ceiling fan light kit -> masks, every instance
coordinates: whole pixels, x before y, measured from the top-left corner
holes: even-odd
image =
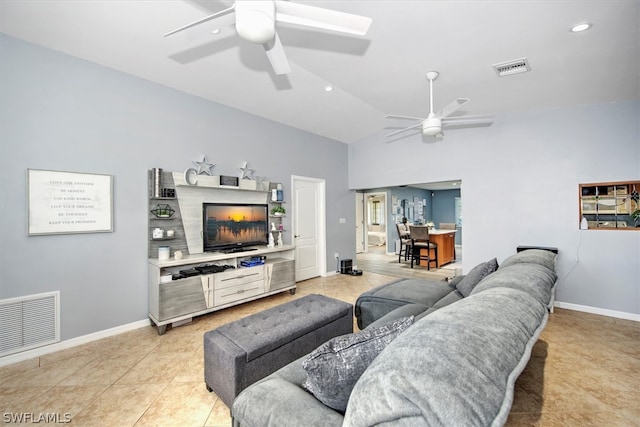
[[[422,133],[426,136],[435,136],[441,132],[442,128],[442,122],[440,118],[434,117],[429,117],[423,121],[422,126]]]
[[[259,1],[247,0],[238,0],[229,8],[180,27],[165,34],[166,37],[215,19],[220,19],[233,13],[235,17],[235,26],[237,34],[242,38],[250,42],[263,45],[267,56],[275,73],[281,75],[290,73],[290,67],[276,29],[276,23],[285,23],[337,32],[362,36],[366,34],[372,22],[371,18],[346,13],[327,9],[279,0],[263,0]]]
[[[429,137],[442,138],[444,135],[441,128],[448,125],[467,125],[488,124],[492,124],[492,116],[470,116],[448,117],[463,105],[471,100],[467,98],[459,98],[455,100],[436,113],[434,113],[433,104],[433,82],[439,77],[439,72],[435,71],[430,71],[426,73],[426,77],[429,82],[429,90],[430,96],[429,101],[430,111],[427,118],[422,118],[410,116],[396,115],[387,115],[386,118],[418,120],[419,122],[409,126],[390,133],[385,136],[389,137],[394,136],[403,132],[420,127],[423,135]]]

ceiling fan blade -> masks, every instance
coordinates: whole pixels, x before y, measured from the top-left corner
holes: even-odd
[[[449,104],[437,113],[436,112],[435,116],[441,118],[446,117],[451,114],[457,110],[463,105],[470,101],[470,99],[466,98],[459,98]]]
[[[276,75],[280,75],[289,74],[291,71],[290,67],[283,48],[278,35],[277,32],[272,42],[263,45],[265,49],[268,58]]]
[[[310,27],[323,29],[362,36],[366,34],[372,22],[372,18],[317,7],[284,1],[276,0],[276,20],[282,22]]]
[[[406,131],[417,128],[422,126],[422,122],[420,122],[418,123],[413,125],[387,134],[384,136],[387,137],[393,136]]]
[[[231,14],[235,10],[235,5],[221,11],[205,17],[198,20],[176,29],[164,34],[163,37],[166,37],[201,24],[220,17]]]
[[[419,120],[421,121],[425,120],[425,118],[415,117],[411,116],[397,115],[387,115],[383,116],[386,118],[399,119]]]
[[[463,116],[460,116],[446,117],[441,120],[445,121],[449,121],[468,120],[493,120],[494,116],[495,115],[467,115]]]
[[[462,116],[458,117],[451,117],[442,119],[443,126],[459,126],[464,125],[485,124],[489,124],[493,123],[493,116]]]

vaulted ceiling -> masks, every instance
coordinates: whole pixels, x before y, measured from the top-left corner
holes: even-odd
[[[230,26],[213,35],[215,21],[164,39],[164,33],[232,5],[227,1],[121,1],[1,0],[0,5],[0,32],[300,129],[350,144],[390,125],[385,113],[425,117],[429,110],[426,71],[436,70],[441,73],[435,84],[435,110],[460,97],[472,98],[462,109],[461,114],[489,114],[586,104],[636,100],[640,98],[639,0],[546,1],[517,0],[381,1],[302,1],[296,2],[370,17],[374,20],[366,36],[352,36],[282,24],[276,28],[291,66],[291,74],[275,76],[262,47],[241,39]],[[527,57],[532,71],[499,78],[491,65]],[[568,29],[583,20],[594,24],[589,31],[573,34]]]

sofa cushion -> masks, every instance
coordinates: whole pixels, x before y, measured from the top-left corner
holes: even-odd
[[[500,267],[504,268],[517,263],[532,263],[542,265],[555,272],[556,264],[557,254],[550,251],[538,249],[528,249],[514,254],[507,258],[502,262]]]
[[[402,301],[406,303],[418,303],[430,306],[451,291],[446,281],[434,281],[422,279],[402,279],[392,283],[378,287],[361,295],[372,295],[379,299],[385,299],[397,301]]]
[[[552,289],[557,278],[555,272],[540,264],[520,263],[516,263],[506,267],[502,267],[497,271],[484,279],[472,290],[472,295],[483,292],[485,290],[499,287],[517,289],[529,294],[545,305],[549,306],[552,296]]]
[[[483,278],[497,270],[498,266],[496,258],[494,258],[486,262],[481,263],[476,266],[456,284],[457,291],[464,297],[468,297],[475,287]]]
[[[267,377],[250,386],[237,396],[232,405],[232,426],[237,427],[289,427],[312,426],[341,426],[343,421],[343,414],[326,406],[311,394],[305,391],[302,386],[307,377],[302,365],[305,355]]]
[[[500,426],[506,422],[513,399],[515,381],[526,365],[532,349],[548,318],[547,308],[528,294],[514,289],[496,288],[472,295],[433,313],[418,321],[391,343],[372,363],[354,387],[346,412],[343,426],[370,426],[374,425],[417,426]]]
[[[406,305],[399,307],[380,318],[367,326],[365,329],[370,329],[379,327],[385,324],[396,320],[405,318],[413,316],[415,322],[419,316],[429,308],[421,304],[406,304]]]
[[[435,281],[424,279],[399,279],[399,280],[386,284],[377,287],[361,294],[356,301],[354,311],[357,318],[358,325],[360,329],[364,329],[375,321],[399,307],[409,304],[420,304],[426,307],[430,307],[452,291],[446,281]]]
[[[343,335],[332,339],[322,345],[312,352],[303,362],[303,367],[307,373],[307,379],[304,384],[304,388],[311,392],[316,398],[326,405],[339,411],[344,411],[354,385],[369,365],[387,345],[397,336],[413,324],[413,316],[386,323],[376,328],[367,329],[358,333]]]

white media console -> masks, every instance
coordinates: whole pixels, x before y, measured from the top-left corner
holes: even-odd
[[[202,176],[198,176],[198,185],[189,185],[180,173],[172,172],[160,172],[158,186],[174,192],[169,196],[155,194],[154,171],[148,171],[149,187],[149,256],[148,260],[149,316],[157,327],[159,335],[165,334],[167,325],[288,290],[293,294],[296,288],[295,275],[295,247],[287,244],[274,247],[261,246],[245,252],[228,253],[216,252],[203,252],[202,233],[202,205],[206,202],[270,204],[271,208],[282,203],[269,201],[271,192],[261,188],[223,187],[216,182],[210,183]],[[198,267],[211,265],[225,266],[224,271],[203,274],[192,270]],[[241,262],[256,257],[264,257],[264,264],[245,267]],[[165,206],[172,211],[168,218],[159,217],[153,213],[161,206]],[[170,253],[169,259],[158,259],[160,247],[165,247]],[[281,225],[284,217],[269,215],[269,221]],[[162,237],[157,238],[152,234],[157,228],[163,231]],[[175,255],[178,250],[184,255],[177,260]],[[180,274],[181,271],[191,271],[193,275]],[[164,233],[171,229],[171,237]]]
[[[288,290],[293,294],[296,288],[295,275],[294,246],[283,246],[274,248],[260,247],[252,251],[232,253],[206,253],[184,256],[182,260],[171,259],[167,260],[149,259],[149,316],[156,325],[160,335],[165,333],[166,325]],[[222,266],[233,266],[219,273],[203,274],[172,280],[171,276],[178,275],[181,271],[212,264]],[[246,267],[241,266],[242,260],[265,256],[265,264]]]

